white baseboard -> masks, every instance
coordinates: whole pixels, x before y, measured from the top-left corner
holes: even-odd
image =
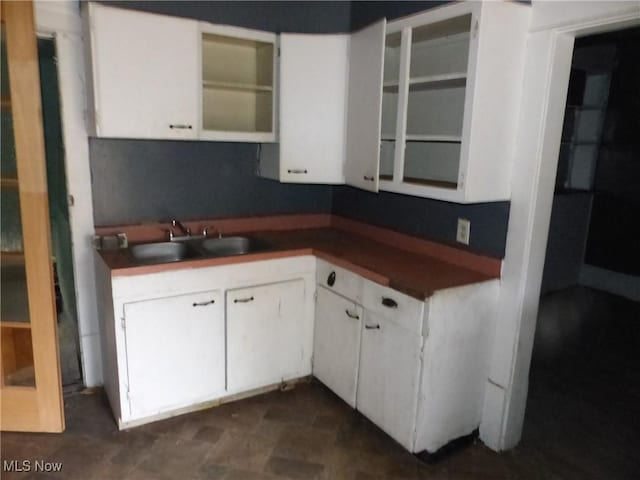
[[[584,264],[581,270],[579,280],[579,284],[585,286],[604,291],[627,298],[640,303],[640,276],[635,276],[612,271],[590,265]]]

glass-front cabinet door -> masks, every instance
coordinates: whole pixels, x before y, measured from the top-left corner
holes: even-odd
[[[397,123],[400,87],[400,72],[402,36],[402,31],[386,34],[385,41],[383,67],[383,80],[381,126],[380,161],[379,176],[380,180],[392,180],[394,173],[394,162],[398,132]]]

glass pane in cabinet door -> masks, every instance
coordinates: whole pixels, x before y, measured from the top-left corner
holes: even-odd
[[[35,386],[35,380],[27,284],[23,250],[21,214],[12,118],[10,93],[4,34],[2,29],[1,49],[1,82],[0,86],[1,108],[0,177],[1,181],[0,188],[0,306],[2,374],[0,385],[5,386]]]
[[[385,43],[384,60],[382,106],[380,160],[380,171],[379,175],[380,179],[389,180],[393,179],[395,143],[397,124],[397,118],[399,91],[399,79],[401,44],[401,32],[386,35]]]

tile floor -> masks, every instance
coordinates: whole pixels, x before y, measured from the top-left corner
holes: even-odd
[[[408,453],[362,416],[349,408],[322,385],[312,381],[285,392],[275,392],[118,433],[102,394],[68,396],[66,400],[67,430],[63,435],[2,433],[2,460],[40,459],[63,462],[63,472],[58,474],[4,473],[2,479],[62,478],[67,479],[305,479],[607,479],[640,479],[640,305],[604,296],[604,316],[615,328],[590,327],[580,346],[550,362],[535,362],[532,370],[529,401],[522,442],[515,449],[497,455],[478,441],[433,465],[424,464]]]

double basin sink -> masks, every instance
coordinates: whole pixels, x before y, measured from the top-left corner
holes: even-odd
[[[252,238],[235,236],[237,237],[211,238],[201,238],[167,242],[149,243],[134,245],[129,248],[130,253],[135,262],[143,264],[153,264],[173,262],[190,259],[232,256],[253,253],[268,250],[271,246],[266,242]]]

